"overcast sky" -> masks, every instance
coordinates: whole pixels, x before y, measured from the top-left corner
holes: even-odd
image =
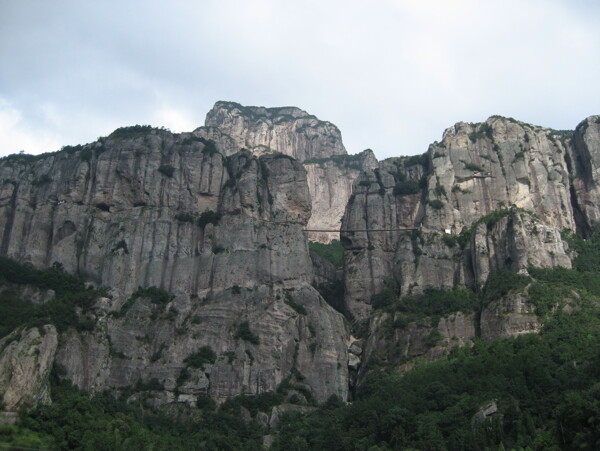
[[[294,105],[339,126],[350,154],[371,147],[379,158],[423,153],[431,142],[440,139],[445,128],[459,121],[481,122],[495,113],[558,129],[573,129],[584,117],[600,113],[600,1],[584,0],[360,0],[228,0],[168,1],[0,0],[0,156],[17,152],[38,153],[57,150],[64,145],[90,142],[123,125],[148,124],[167,127],[174,131],[190,131],[203,124],[206,113],[217,100],[231,100],[247,105],[279,106]]]

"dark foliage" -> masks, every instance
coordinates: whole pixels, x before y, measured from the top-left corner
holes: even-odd
[[[400,196],[416,194],[421,193],[422,189],[419,181],[413,180],[407,180],[398,182],[394,187],[393,192],[394,196]]]
[[[184,359],[184,363],[188,364],[191,368],[199,368],[204,370],[204,364],[214,364],[217,358],[217,356],[210,346],[202,346],[198,351],[190,355]]]
[[[408,167],[416,165],[420,165],[426,168],[428,167],[429,163],[427,152],[423,154],[406,157],[403,161],[405,167]]]
[[[215,143],[211,140],[207,140],[203,138],[199,138],[199,142],[200,140],[204,145],[203,150],[202,148],[202,153],[206,154],[210,156],[215,155],[213,154],[219,153]]]
[[[211,210],[209,210],[202,213],[199,217],[197,221],[197,225],[202,228],[209,224],[218,225],[219,221],[220,221],[221,217],[220,213],[215,212]]]
[[[468,227],[464,228],[459,235],[444,236],[443,239],[446,244],[451,247],[457,245],[462,249],[466,248],[470,243],[471,236],[475,229],[481,224],[486,224],[488,231],[503,218],[508,216],[512,217],[515,213],[532,214],[528,211],[514,206],[512,207],[493,211],[477,220]]]
[[[122,127],[117,129],[108,136],[111,138],[119,138],[123,139],[130,138],[134,138],[146,135],[155,130],[152,126],[148,125],[135,125],[133,126]]]
[[[49,449],[82,449],[115,450],[151,449],[156,450],[202,450],[213,449],[232,450],[236,449],[261,450],[263,428],[256,423],[243,420],[239,412],[225,409],[214,411],[214,403],[205,403],[201,419],[195,420],[182,418],[178,420],[157,411],[118,400],[108,393],[99,393],[92,397],[68,384],[53,384],[52,390],[53,402],[51,406],[41,406],[27,414],[22,414],[20,426],[11,428],[6,435],[0,435],[0,441],[9,444],[17,449],[21,446]],[[151,382],[135,388],[157,389],[161,384]]]
[[[152,303],[160,305],[166,305],[175,297],[164,290],[154,286],[149,287],[145,288],[140,287],[135,291],[131,297],[131,299],[144,298],[150,299]]]
[[[81,151],[79,155],[81,159],[81,160],[86,161],[88,162],[92,160],[93,154],[92,150],[88,147],[87,147],[82,150]]]
[[[479,295],[456,288],[450,292],[430,290],[422,294],[398,299],[397,291],[390,288],[374,297],[372,304],[396,313],[396,317],[411,319],[427,316],[434,317],[458,310],[471,311],[514,290],[521,291],[545,318],[545,326],[539,335],[532,334],[489,342],[477,341],[473,348],[457,348],[446,358],[433,363],[419,365],[402,377],[374,371],[357,390],[352,404],[327,403],[310,414],[287,414],[273,449],[284,449],[292,443],[303,449],[432,449],[462,450],[531,449],[598,449],[600,445],[600,352],[600,314],[600,285],[596,263],[600,257],[600,236],[596,233],[587,242],[572,235],[567,237],[579,254],[573,270],[561,268],[529,269],[532,278],[505,271],[493,275]],[[491,401],[496,401],[498,412],[484,421],[473,420],[475,413]],[[434,346],[439,338],[434,332],[426,339],[429,346]],[[570,314],[561,308],[569,302],[573,308]],[[494,215],[489,221],[497,220],[500,215]]]
[[[332,240],[329,244],[325,244],[317,242],[309,241],[309,250],[317,254],[324,259],[330,261],[334,265],[336,269],[341,269],[343,266],[343,246],[339,240]]]
[[[195,220],[195,216],[187,212],[178,212],[175,216],[175,220],[179,221],[180,222],[186,222],[193,223]]]
[[[128,247],[126,241],[122,239],[118,242],[115,245],[111,251],[113,254],[118,252],[120,250],[124,250],[122,251],[126,254],[129,254]]]
[[[469,162],[463,162],[465,169],[475,172],[483,172],[484,169],[480,166],[476,164]]]
[[[428,201],[428,204],[433,208],[437,210],[439,210],[443,208],[443,204],[444,205],[442,201],[438,199],[432,199]]]
[[[399,297],[398,291],[391,288],[386,288],[376,295],[372,296],[371,303],[374,308],[381,308],[387,311],[396,313],[394,327],[403,327],[409,323],[425,317],[439,318],[458,311],[467,313],[475,311],[480,307],[481,303],[480,299],[473,291],[458,287],[451,290],[443,290],[430,288],[426,289],[422,294]],[[432,322],[437,324],[437,320]]]
[[[13,284],[14,288],[2,291],[0,295],[0,336],[4,336],[20,326],[41,326],[45,324],[54,324],[60,332],[70,327],[82,329],[89,329],[90,325],[88,320],[82,315],[76,313],[76,308],[81,308],[83,315],[91,306],[95,298],[106,293],[104,290],[87,289],[82,280],[64,271],[61,265],[56,263],[50,268],[39,270],[28,264],[22,264],[6,257],[0,257],[0,284]],[[54,290],[56,297],[45,303],[35,305],[20,295],[21,288],[28,285],[43,290]]]
[[[32,181],[31,184],[33,186],[42,186],[51,183],[52,179],[48,174],[45,174]]]
[[[293,310],[302,315],[307,315],[307,311],[304,306],[296,302],[292,296],[286,293],[284,302],[293,309]]]
[[[469,134],[468,137],[474,144],[477,140],[485,138],[493,139],[493,129],[488,123],[483,123],[478,126],[477,130]]]
[[[235,336],[236,339],[241,339],[248,342],[253,344],[258,345],[260,341],[258,336],[251,331],[248,320],[239,324],[237,332]]]
[[[322,158],[310,158],[303,161],[303,165],[313,164],[317,164],[322,167],[328,162],[332,162],[336,165],[340,167],[345,167],[351,169],[357,170],[361,170],[361,164],[362,154],[354,154],[352,155],[334,155],[330,157]]]
[[[597,350],[600,345],[600,319],[584,309],[571,315],[560,313],[551,319],[541,335],[529,335],[491,342],[478,341],[472,349],[464,348],[455,350],[448,359],[420,366],[402,377],[375,372],[359,387],[352,405],[325,404],[316,411],[307,415],[290,414],[285,418],[274,449],[284,449],[288,443],[306,443],[306,449],[367,449],[375,445],[382,449],[429,449],[468,450],[524,448],[535,449],[596,449],[600,444],[598,421],[600,358]],[[489,419],[481,422],[471,422],[477,410],[492,400],[496,401],[499,411]]]

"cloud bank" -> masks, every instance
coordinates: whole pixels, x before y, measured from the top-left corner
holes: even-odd
[[[558,129],[573,128],[586,116],[600,113],[600,27],[600,3],[583,1],[533,0],[518,1],[432,0],[317,1],[285,2],[276,0],[130,1],[85,2],[66,0],[6,0],[0,3],[0,56],[4,64],[0,74],[0,156],[20,151],[35,153],[56,150],[63,145],[90,142],[122,125],[149,124],[186,132],[204,123],[204,116],[216,100],[232,100],[246,105],[297,106],[339,126],[351,154],[371,147],[379,158],[423,153],[430,142],[440,139],[443,130],[459,120],[479,122],[496,113]]]

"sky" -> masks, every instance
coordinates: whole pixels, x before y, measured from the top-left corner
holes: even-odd
[[[581,120],[600,111],[600,3],[596,0],[315,0],[292,1],[278,0],[103,0],[0,0],[0,156],[23,151],[35,154],[58,150],[63,146],[91,142],[121,126],[143,124],[166,127],[175,132],[190,131],[202,125],[206,114],[217,100],[235,101],[245,105],[296,106],[339,126],[349,154],[372,148],[378,158],[424,153],[431,142],[441,139],[444,129],[459,121],[480,122],[495,113],[555,129],[573,129]]]

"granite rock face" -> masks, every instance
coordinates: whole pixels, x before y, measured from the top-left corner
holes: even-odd
[[[1,254],[42,267],[56,263],[94,283],[111,287],[112,299],[100,298],[90,313],[97,324],[93,332],[63,334],[56,352],[56,362],[66,370],[66,377],[88,390],[139,388],[158,404],[169,402],[194,403],[198,395],[206,393],[221,401],[233,395],[272,392],[286,379],[306,389],[319,402],[334,394],[346,399],[347,385],[346,331],[342,315],[331,309],[312,286],[313,270],[303,229],[312,213],[305,168],[294,159],[280,155],[265,155],[259,158],[244,150],[226,158],[208,138],[189,134],[175,135],[166,131],[133,127],[119,130],[99,142],[40,157],[14,156],[0,162],[0,204]],[[208,346],[217,357],[202,368],[191,367],[185,359]],[[131,296],[138,288],[154,286],[173,295],[165,304],[143,295]],[[300,374],[304,377],[296,382],[292,376]]]
[[[559,229],[538,221],[529,214],[516,213],[505,216],[493,225],[479,224],[471,234],[471,247],[472,267],[477,286],[482,287],[490,274],[508,268],[516,272],[523,271],[530,267],[542,268],[559,266],[571,269],[571,261],[561,237]]]
[[[311,241],[317,241],[323,243],[328,243],[335,239],[339,239],[339,233],[330,232],[340,230],[341,222],[348,200],[352,193],[352,184],[363,171],[377,168],[377,160],[371,150],[366,150],[356,155],[346,155],[325,159],[304,161],[304,166],[307,172],[307,179],[312,201],[312,214],[307,226],[310,230],[323,230],[327,232],[311,232],[307,235]]]
[[[66,378],[88,391],[111,389],[158,406],[171,403],[194,404],[206,393],[219,402],[240,394],[259,394],[287,387],[289,399],[322,402],[335,394],[346,400],[350,389],[369,368],[365,363],[388,358],[401,371],[410,368],[412,358],[437,359],[454,346],[469,345],[476,338],[492,339],[540,331],[541,323],[525,291],[507,294],[474,312],[458,312],[405,324],[392,313],[371,309],[371,296],[392,285],[403,295],[421,293],[428,287],[447,289],[458,285],[479,291],[491,274],[505,269],[525,273],[529,267],[571,267],[570,253],[560,234],[566,228],[586,237],[599,220],[600,116],[586,118],[573,133],[550,130],[496,116],[480,124],[457,123],[422,156],[391,158],[377,163],[371,151],[346,156],[338,128],[296,108],[246,107],[219,101],[207,116],[206,125],[190,133],[177,134],[144,126],[126,127],[96,142],[40,156],[16,155],[0,160],[0,254],[44,268],[56,262],[95,286],[110,286],[110,296],[98,298],[92,308],[80,313],[95,325],[91,330],[57,332],[53,326],[15,331],[0,342],[0,390],[6,410],[49,401],[47,382],[51,365],[60,365]],[[307,239],[329,242],[336,234],[306,234],[306,229],[340,229],[344,252],[344,298],[326,302],[314,286],[338,290],[341,275],[329,262],[309,253]],[[362,339],[353,338],[341,310],[349,321],[367,325]],[[35,303],[47,302],[55,293],[31,291],[27,296]]]
[[[595,224],[600,198],[596,193],[597,177],[593,169],[595,158],[600,154],[599,121],[595,115],[580,124],[574,134],[547,129],[500,117],[493,117],[480,124],[459,123],[445,131],[442,142],[431,145],[427,153],[420,157],[392,158],[379,163],[379,168],[367,172],[356,180],[342,223],[342,229],[374,231],[342,233],[342,241],[345,247],[346,289],[346,309],[354,318],[367,318],[371,310],[370,297],[392,280],[401,287],[402,294],[417,293],[428,287],[449,288],[457,284],[475,288],[483,284],[490,272],[510,268],[518,271],[530,265],[543,267],[558,266],[570,267],[571,263],[559,233],[567,228],[585,235]]]
[[[448,354],[454,347],[473,346],[475,339],[491,340],[516,336],[531,333],[538,333],[542,327],[542,322],[536,314],[535,307],[527,299],[527,286],[525,289],[514,291],[484,306],[480,312],[456,312],[438,319],[427,317],[400,327],[395,327],[399,314],[377,311],[372,315],[369,326],[370,332],[361,357],[361,363],[357,376],[359,380],[365,376],[373,362],[391,364],[399,373],[409,370],[414,366],[415,360],[435,361]],[[362,362],[370,363],[362,366]]]
[[[225,155],[230,155],[240,148],[245,148],[258,155],[280,152],[303,162],[307,172],[308,184],[312,202],[312,213],[307,229],[327,230],[327,232],[310,232],[309,240],[327,243],[339,238],[339,234],[332,232],[339,230],[345,207],[352,191],[352,183],[362,171],[373,169],[377,166],[377,161],[372,151],[368,150],[356,155],[348,155],[342,141],[341,133],[333,124],[321,120],[295,107],[273,108],[246,106],[231,102],[217,102],[206,118],[206,126],[196,130],[193,135],[214,140]]]
[[[326,158],[335,155],[342,155],[346,154],[339,129],[329,122],[322,121],[302,110],[295,107],[272,108],[245,106],[232,102],[217,102],[211,111],[207,113],[205,125],[219,128],[223,132],[230,136],[240,148],[250,149],[254,153],[262,153],[272,151],[278,151],[301,161],[311,158]]]
[[[576,217],[578,232],[584,236],[590,233],[590,225],[600,223],[600,213],[598,209],[598,198],[600,198],[600,116],[596,115],[588,118],[581,122],[576,128],[571,142],[567,149],[568,153],[567,161],[570,165],[572,174],[574,175],[572,184],[573,202],[577,202],[578,209]]]
[[[57,331],[53,325],[47,325],[40,328],[33,328],[22,330],[17,330],[0,340],[0,396],[2,397],[3,409],[7,411],[17,411],[23,407],[32,407],[40,403],[50,403],[49,383],[48,378],[53,365],[58,343]]]
[[[291,159],[266,156],[258,160],[246,151],[228,159],[217,153],[208,153],[201,143],[181,146],[170,133],[157,131],[143,138],[125,139],[108,138],[101,144],[103,151],[89,161],[64,152],[30,163],[7,159],[1,169],[4,182],[0,212],[0,227],[3,231],[2,251],[4,255],[42,267],[59,261],[66,269],[127,295],[140,286],[158,286],[168,291],[200,295],[209,290],[226,288],[236,283],[270,283],[274,281],[310,281],[312,274],[302,230],[309,217],[311,208],[305,173],[301,165]],[[243,273],[213,271],[215,265],[244,267]]]

